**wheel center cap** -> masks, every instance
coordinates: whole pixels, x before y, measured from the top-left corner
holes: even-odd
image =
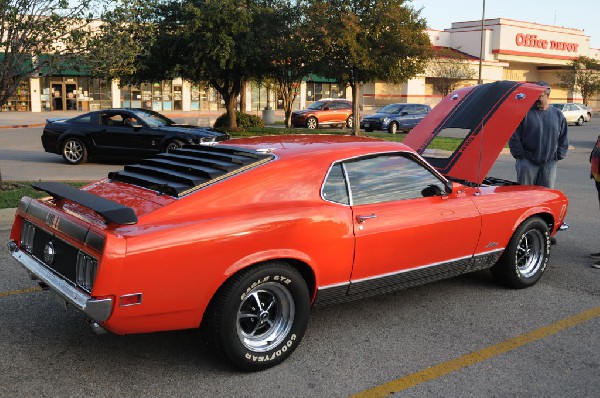
[[[265,323],[268,319],[269,315],[267,311],[261,311],[259,318],[261,323]]]

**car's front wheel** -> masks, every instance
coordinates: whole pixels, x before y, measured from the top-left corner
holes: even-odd
[[[68,138],[63,142],[62,149],[62,154],[63,158],[68,164],[75,165],[86,162],[87,160],[88,153],[87,149],[85,145],[80,139],[76,138]]]
[[[212,301],[205,317],[205,327],[211,342],[216,350],[235,366],[244,370],[255,371],[266,369],[282,362],[297,348],[305,332],[308,322],[310,303],[309,292],[305,281],[297,270],[285,262],[271,261],[244,270],[230,278],[221,288]]]
[[[578,120],[576,121],[576,125],[578,126],[582,126],[584,124],[584,120],[583,116],[580,116]]]
[[[178,140],[173,140],[168,142],[165,148],[165,152],[169,152],[180,148],[184,145],[184,143]]]
[[[395,122],[391,122],[388,127],[388,132],[391,134],[396,134],[398,131],[398,124]]]
[[[314,117],[309,117],[306,121],[306,127],[309,129],[316,129],[318,126],[318,122],[316,118]]]
[[[491,269],[494,277],[502,283],[514,288],[524,288],[534,285],[541,277],[547,265],[550,252],[550,240],[548,226],[544,221],[537,217],[533,217],[524,221],[517,229],[511,238],[507,247],[497,263]]]

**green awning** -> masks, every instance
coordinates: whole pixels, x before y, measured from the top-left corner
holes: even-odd
[[[48,65],[44,66],[40,71],[40,75],[43,76],[51,75],[52,76],[90,76],[90,67],[86,65],[77,65],[73,63],[63,62],[58,62],[51,67]],[[41,63],[42,62],[48,63],[51,56],[48,54],[43,54],[38,57]]]
[[[337,83],[337,79],[330,79],[319,76],[315,74],[310,74],[304,78],[303,77],[303,81],[308,81],[320,83]]]

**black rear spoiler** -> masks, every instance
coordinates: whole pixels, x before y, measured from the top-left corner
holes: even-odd
[[[92,194],[86,191],[80,190],[71,186],[56,182],[38,182],[31,185],[36,190],[46,192],[56,200],[63,199],[67,199],[86,207],[94,211],[103,217],[106,221],[124,225],[136,224],[138,221],[137,217],[132,208],[122,205],[118,203]]]

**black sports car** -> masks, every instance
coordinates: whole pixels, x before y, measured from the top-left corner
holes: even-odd
[[[48,118],[41,139],[45,151],[62,155],[66,162],[74,165],[84,162],[90,157],[95,155],[112,156],[147,156],[160,152],[164,152],[187,145],[191,145],[226,140],[230,136],[212,129],[180,124],[154,111],[139,109],[110,109],[90,112],[70,119],[60,118]]]

